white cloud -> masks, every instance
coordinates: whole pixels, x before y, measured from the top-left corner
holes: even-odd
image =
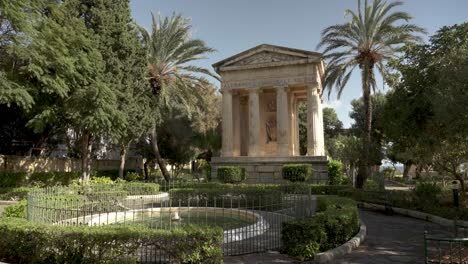
[[[341,100],[334,100],[330,101],[327,101],[323,103],[323,108],[327,107],[329,108],[338,109],[342,107],[342,103]]]

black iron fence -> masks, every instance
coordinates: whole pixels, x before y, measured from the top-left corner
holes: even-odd
[[[283,221],[310,216],[315,212],[315,198],[309,191],[293,192],[264,190],[256,191],[251,189],[241,190],[234,188],[227,190],[216,190],[216,186],[204,185],[190,186],[192,189],[180,184],[168,184],[159,188],[154,185],[141,184],[132,186],[120,185],[104,185],[61,187],[54,187],[42,189],[31,192],[28,196],[28,220],[34,222],[53,225],[83,225],[91,227],[106,225],[136,225],[151,228],[169,230],[189,225],[221,227],[224,231],[223,255],[235,255],[259,252],[281,248],[281,230]],[[140,262],[164,262],[164,252],[147,248],[141,248]]]

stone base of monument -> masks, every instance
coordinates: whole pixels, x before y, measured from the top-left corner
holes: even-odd
[[[307,163],[312,165],[314,172],[314,177],[308,181],[314,183],[327,183],[328,179],[327,166],[328,161],[326,156],[305,156],[283,157],[239,157],[213,157],[211,163],[212,173],[211,175],[214,180],[217,176],[217,169],[222,166],[239,166],[244,168],[246,172],[246,179],[244,183],[252,184],[259,183],[267,183],[274,184],[287,183],[287,181],[283,179],[281,171],[284,164],[292,164]]]

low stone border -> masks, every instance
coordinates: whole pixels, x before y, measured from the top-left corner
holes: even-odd
[[[359,204],[361,208],[380,211],[388,211],[389,208],[395,213],[402,215],[411,217],[438,224],[442,226],[449,227],[453,227],[455,223],[455,220],[448,219],[438,216],[418,211],[403,208],[393,207],[370,203],[360,202]],[[456,222],[458,226],[468,227],[468,221],[458,220]]]
[[[314,263],[318,264],[327,263],[331,263],[335,259],[351,252],[355,249],[359,247],[359,246],[365,239],[367,232],[367,228],[364,222],[360,219],[360,223],[361,223],[359,232],[352,238],[348,241],[342,245],[336,248],[317,254],[312,262],[305,262],[308,263]]]

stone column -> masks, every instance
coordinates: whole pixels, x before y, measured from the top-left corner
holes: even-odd
[[[260,118],[259,99],[259,95],[260,89],[255,88],[250,90],[249,91],[249,139],[248,156],[253,157],[259,156],[260,152]]]
[[[228,157],[232,156],[233,150],[233,130],[232,97],[232,91],[228,90],[221,90],[222,96],[222,157]]]
[[[239,94],[233,94],[232,103],[233,128],[233,135],[232,142],[233,140],[232,156],[240,156],[241,149],[241,145],[240,141],[241,135],[240,110],[240,98]]]
[[[321,101],[320,96],[316,85],[312,86],[307,86],[306,91],[307,89],[307,156],[324,156],[323,128],[323,121],[321,113]]]
[[[288,104],[287,87],[282,86],[276,87],[276,91],[277,97],[276,95],[277,115],[277,156],[282,157],[287,157],[289,154],[289,150],[290,130],[288,127]]]

